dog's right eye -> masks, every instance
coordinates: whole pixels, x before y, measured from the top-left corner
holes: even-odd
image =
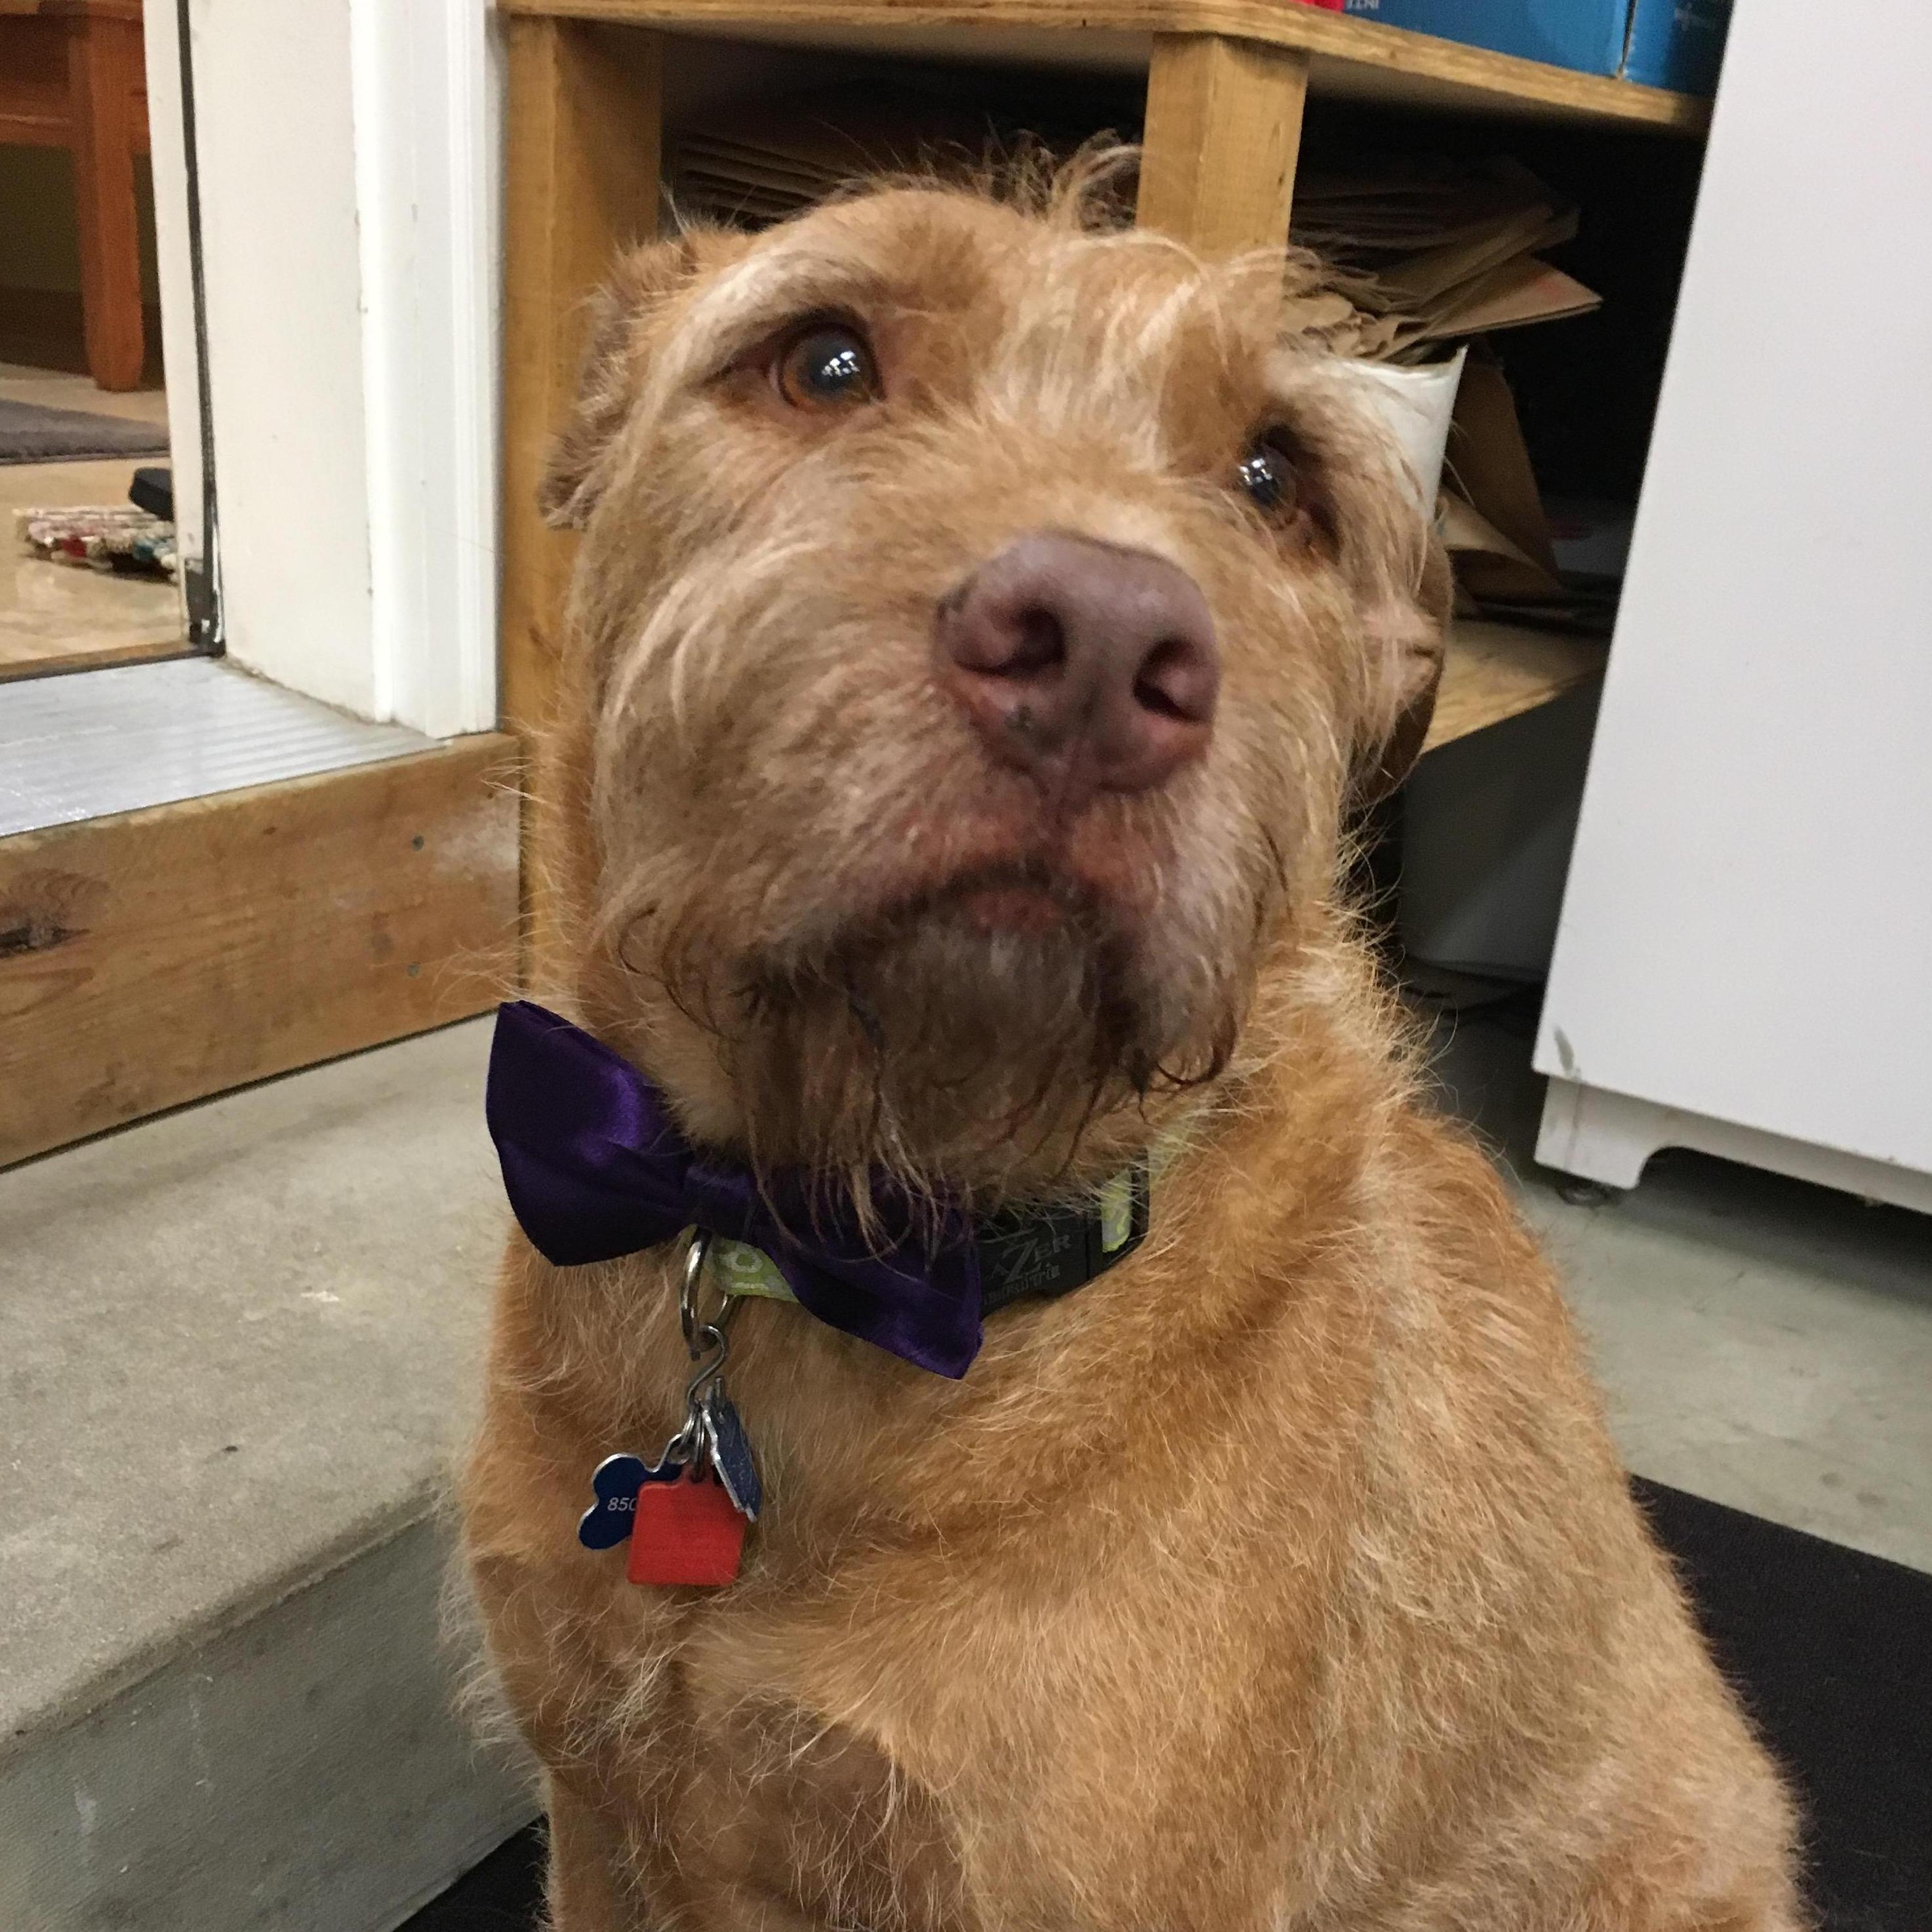
[[[856,330],[844,326],[819,322],[802,332],[784,347],[774,365],[774,381],[783,400],[796,408],[822,411],[849,408],[876,400],[880,392],[877,364],[869,345]]]

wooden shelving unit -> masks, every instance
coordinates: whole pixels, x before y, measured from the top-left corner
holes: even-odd
[[[1106,71],[1147,70],[1161,37],[1202,34],[1298,53],[1309,60],[1309,87],[1316,96],[1368,100],[1416,108],[1637,125],[1695,135],[1708,126],[1709,103],[1704,99],[1563,69],[1328,12],[1297,0],[499,0],[505,14],[648,26],[671,32],[922,58],[1060,66]]]

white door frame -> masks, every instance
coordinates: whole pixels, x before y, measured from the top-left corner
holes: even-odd
[[[363,322],[364,432],[369,479],[374,716],[410,723],[435,736],[492,728],[496,722],[500,106],[484,0],[349,0]]]
[[[365,718],[406,724],[436,737],[493,728],[496,721],[498,212],[500,148],[496,66],[484,0],[164,0],[148,8],[147,38],[166,353],[182,554],[199,560],[208,545],[200,514],[197,348],[206,348],[224,640],[244,667]],[[203,286],[202,342],[196,341],[177,4],[188,22]]]
[[[195,287],[191,182],[186,142],[183,74],[179,56],[178,0],[159,0],[144,10],[143,30],[165,381],[166,388],[176,548],[183,586],[203,577],[210,561],[206,537],[201,362]],[[193,608],[212,600],[212,588],[184,599],[185,614],[191,624],[200,614]],[[197,644],[212,641],[190,631]]]

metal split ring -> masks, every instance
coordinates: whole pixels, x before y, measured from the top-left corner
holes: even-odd
[[[701,1320],[698,1312],[698,1292],[713,1236],[707,1230],[694,1229],[687,1249],[680,1297],[680,1324],[688,1351],[694,1362],[710,1348],[718,1351],[718,1366],[721,1368],[728,1349],[728,1330],[738,1310],[738,1298],[725,1294],[717,1311]]]
[[[718,1309],[707,1317],[700,1317],[698,1304],[698,1292],[712,1239],[710,1232],[694,1228],[686,1252],[680,1294],[680,1324],[691,1360],[696,1366],[686,1387],[685,1420],[668,1443],[658,1466],[697,1464],[715,1454],[707,1404],[722,1380],[729,1354],[728,1331],[737,1307],[737,1298],[725,1294]]]

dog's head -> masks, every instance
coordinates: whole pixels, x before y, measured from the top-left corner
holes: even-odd
[[[758,1161],[848,1172],[872,1165],[978,1193],[1022,1191],[1118,1167],[1186,1093],[1222,1075],[1264,974],[1329,926],[1340,826],[1347,802],[1393,780],[1418,743],[1439,663],[1443,578],[1406,476],[1334,366],[1275,338],[1281,260],[1210,267],[1160,237],[1084,226],[1074,193],[1040,210],[936,187],[890,190],[833,204],[754,238],[697,232],[637,252],[602,301],[578,418],[557,446],[545,508],[584,532],[571,615],[576,802],[563,815],[586,902],[572,944],[589,1016],[664,1084],[694,1135]]]

